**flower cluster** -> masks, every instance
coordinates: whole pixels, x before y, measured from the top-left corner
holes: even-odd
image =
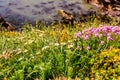
[[[92,46],[88,45],[91,44],[91,45],[94,44],[100,43],[98,44],[103,45],[107,42],[113,41],[114,40],[114,36],[116,35],[120,35],[120,26],[99,26],[98,28],[94,28],[92,27],[88,29],[82,31],[75,34],[76,39],[80,40],[78,41],[79,43],[81,39],[82,41],[83,39],[82,43],[83,45],[83,41],[84,42],[88,44],[86,47],[86,50],[90,50]],[[79,47],[81,46],[79,45],[78,45]]]
[[[98,75],[94,77],[101,76],[101,80],[106,79],[110,79],[111,77],[117,79],[115,80],[120,80],[118,79],[119,77],[118,78],[120,71],[120,49],[119,48],[115,48],[111,47],[109,50],[105,50],[100,53],[99,56],[98,56],[94,58],[95,62],[92,68],[92,69],[91,73],[92,71],[91,75],[94,74],[95,74],[97,73]]]
[[[76,37],[81,37],[81,35],[84,39],[85,40],[89,39],[90,36],[98,37],[101,38],[103,36],[107,36],[107,40],[112,40],[112,34],[120,34],[120,26],[113,26],[115,27],[111,26],[99,26],[98,28],[94,28],[92,27],[88,29],[81,32],[76,33]]]
[[[14,37],[18,35],[20,35],[20,33],[19,32],[15,32],[9,31],[11,32],[1,32],[2,35],[5,35],[9,37]]]

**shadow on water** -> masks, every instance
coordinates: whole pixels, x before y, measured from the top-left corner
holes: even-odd
[[[60,9],[62,9],[76,15],[76,21],[78,17],[78,16],[82,14],[87,14],[87,10],[88,11],[93,7],[90,5],[85,3],[84,0],[68,0],[70,1],[66,0],[43,0],[45,1],[41,0],[0,0],[0,16],[2,16],[6,20],[11,23],[18,27],[22,25],[27,22],[31,23],[35,23],[35,20],[39,20],[44,23],[49,24],[52,22],[59,21],[60,19],[61,18],[57,15],[57,11]]]

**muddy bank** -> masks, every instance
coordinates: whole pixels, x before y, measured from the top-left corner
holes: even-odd
[[[75,20],[79,21],[79,16],[83,15],[86,16],[87,14],[91,14],[91,11],[93,11],[97,9],[93,7],[93,6],[89,4],[84,2],[84,0],[68,0],[70,1],[66,0],[43,0],[45,1],[41,0],[0,0],[0,16],[1,16],[7,21],[18,27],[22,25],[27,22],[32,23],[34,24],[36,19],[41,21],[42,23],[49,24],[53,22],[59,22],[57,21],[61,20],[60,15],[59,17],[57,13],[59,9],[62,9],[74,15],[75,15]]]

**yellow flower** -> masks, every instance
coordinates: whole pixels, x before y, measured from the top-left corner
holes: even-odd
[[[68,36],[67,32],[63,31],[60,35],[60,42],[64,42],[67,38]]]
[[[11,32],[2,32],[2,34],[9,37],[13,37],[19,35],[21,33],[17,32],[9,31]]]

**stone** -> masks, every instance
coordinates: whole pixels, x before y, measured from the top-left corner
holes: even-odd
[[[101,14],[107,15],[111,17],[119,17],[120,19],[120,14],[119,16],[120,12],[120,0],[85,0],[86,2],[96,6]]]
[[[66,24],[67,23],[73,24],[74,18],[74,16],[72,14],[61,9],[59,11],[58,9],[58,14]]]
[[[0,31],[15,31],[16,30],[14,26],[8,22],[3,19],[5,18],[0,17]]]

